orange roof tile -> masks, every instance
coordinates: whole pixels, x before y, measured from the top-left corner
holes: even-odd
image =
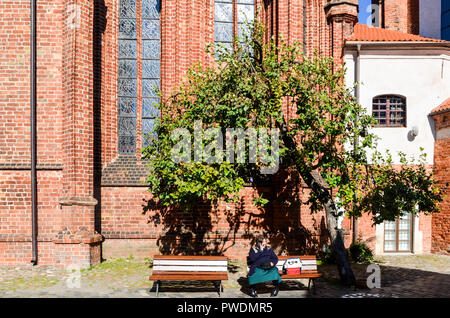
[[[446,43],[450,44],[450,42],[444,40],[429,38],[424,37],[412,34],[405,33],[398,31],[369,26],[357,23],[354,28],[354,32],[351,36],[347,38],[347,42],[351,41],[354,42],[425,42]]]
[[[449,98],[440,105],[432,110],[431,113],[432,114],[440,113],[446,111],[450,110],[450,98]]]

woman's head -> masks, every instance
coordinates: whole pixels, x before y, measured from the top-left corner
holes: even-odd
[[[256,237],[256,244],[261,246],[264,247],[267,245],[267,240],[265,236],[264,235],[260,235]]]

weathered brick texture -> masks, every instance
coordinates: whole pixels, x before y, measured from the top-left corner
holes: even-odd
[[[437,138],[434,149],[435,154],[434,161],[434,174],[439,186],[446,198],[440,205],[441,209],[440,213],[432,215],[432,244],[431,248],[432,252],[437,253],[450,254],[450,169],[450,112],[447,108],[447,111],[442,112],[433,116],[435,123],[437,134]]]
[[[372,4],[379,6],[378,15],[379,26],[385,28],[413,34],[419,34],[420,30],[420,0],[372,0]]]

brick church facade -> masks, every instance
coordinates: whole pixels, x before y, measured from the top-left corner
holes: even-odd
[[[262,211],[253,206],[252,199],[256,190],[250,185],[242,189],[240,205],[221,205],[216,209],[201,205],[196,215],[166,215],[163,223],[160,213],[149,206],[150,195],[145,184],[147,169],[141,162],[139,149],[146,143],[141,134],[149,131],[156,115],[151,105],[156,96],[151,85],[159,86],[163,95],[168,96],[181,82],[187,69],[197,61],[210,66],[215,61],[205,53],[206,45],[213,42],[229,43],[231,37],[243,31],[243,16],[252,18],[257,9],[258,17],[267,27],[266,37],[284,38],[288,42],[301,41],[308,56],[315,51],[341,62],[348,47],[347,40],[353,36],[358,22],[358,0],[188,0],[37,0],[37,264],[92,266],[109,257],[132,255],[142,257],[169,252],[215,253],[240,258],[246,256],[252,235],[263,231],[269,234],[273,246],[281,252],[316,252],[328,243],[323,213],[310,214],[309,208],[299,200],[309,191],[300,179],[280,173],[259,189],[274,200],[268,209]],[[32,199],[30,145],[30,0],[5,0],[0,5],[0,265],[28,264],[32,258]],[[450,90],[433,106],[429,116],[434,128],[433,155],[431,166],[443,191],[449,194],[450,144]],[[412,238],[415,226],[420,234],[419,250],[411,243],[408,252],[450,254],[450,199],[446,197],[441,213],[431,216],[421,215],[410,223]],[[384,0],[379,12],[379,29],[420,37],[420,0]],[[358,222],[358,235],[376,250],[378,230],[371,226],[370,219],[363,217]],[[347,246],[351,243],[352,221],[345,218],[342,222]],[[450,49],[446,41],[429,41],[444,55],[448,57]],[[428,41],[408,38],[401,43],[420,43]],[[286,196],[300,198],[295,202],[285,200]],[[445,56],[442,63],[450,63]]]

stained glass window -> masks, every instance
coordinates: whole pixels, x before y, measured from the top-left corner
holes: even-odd
[[[143,146],[148,146],[148,141],[147,134],[151,133],[155,122],[155,118],[159,116],[159,112],[156,106],[159,102],[157,92],[160,87],[160,53],[161,49],[160,34],[160,22],[161,0],[142,0],[142,120]]]
[[[119,6],[119,33],[118,74],[118,124],[119,154],[131,154],[136,152],[136,120],[137,98],[137,37],[136,0],[121,0]]]
[[[247,22],[251,23],[254,19],[255,15],[255,11],[254,0],[237,0],[237,14],[238,32],[238,36],[243,39],[244,35],[250,36],[250,31],[247,24],[245,23]]]
[[[155,103],[159,102],[156,92],[160,85],[160,23],[159,19],[160,13],[160,0],[141,0],[141,26],[137,25],[137,12],[137,0],[119,0],[119,32],[118,55],[118,124],[119,154],[132,154],[136,153],[137,117],[137,105],[142,105],[142,134],[151,132],[155,119],[159,115]],[[140,34],[142,41],[142,55],[138,57],[137,40]],[[139,86],[137,81],[138,65],[142,65],[142,79]],[[142,93],[142,100],[139,104],[137,98],[139,89]],[[142,146],[146,146],[146,138],[144,137]],[[139,58],[142,63],[137,63]]]
[[[231,49],[234,36],[238,35],[238,36],[242,38],[244,34],[249,35],[250,30],[248,28],[245,22],[251,22],[254,20],[255,12],[254,0],[215,0],[215,43],[221,43]],[[236,15],[234,14],[236,10]],[[237,29],[237,34],[235,32]]]

